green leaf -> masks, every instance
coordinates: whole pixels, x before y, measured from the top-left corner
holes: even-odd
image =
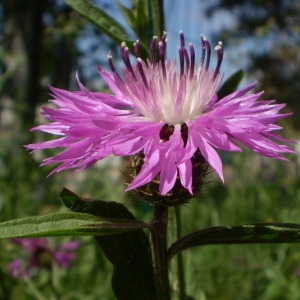
[[[102,32],[111,38],[115,42],[118,44],[125,42],[129,49],[132,54],[134,49],[133,45],[134,41],[128,40],[126,31],[121,24],[116,21],[101,9],[93,5],[90,1],[86,0],[65,0],[67,4],[68,4],[76,11],[91,22]],[[149,57],[149,51],[143,43],[140,43],[140,54],[143,59]]]
[[[148,1],[146,0],[138,0],[137,3],[136,23],[136,31],[140,40],[145,43],[146,43],[151,40],[152,36],[150,37],[148,34],[149,19],[148,12]]]
[[[237,226],[219,227],[213,227],[198,231],[181,238],[171,245],[169,249],[169,259],[181,251],[192,247],[205,245],[224,244],[231,244],[274,243],[291,243],[300,242],[300,224],[278,224],[266,223],[264,224],[254,224]]]
[[[112,221],[88,214],[82,213],[66,212],[68,213],[57,213],[48,215],[22,218],[8,221],[0,223],[0,239],[30,237],[53,236],[88,235],[98,236],[99,235],[105,235],[118,234],[122,232],[130,231],[139,228],[145,227],[145,223],[134,220],[112,220]]]
[[[126,38],[127,34],[125,29],[121,25],[102,10],[95,6],[88,0],[65,0],[67,4],[68,4],[75,10],[90,21],[95,25],[103,32],[109,36],[114,40],[121,41]]]
[[[221,87],[217,93],[219,99],[221,99],[226,96],[230,94],[236,90],[239,84],[243,78],[244,74],[245,73],[241,70],[239,70],[236,72],[227,79]]]
[[[116,0],[118,6],[120,10],[127,22],[130,26],[135,32],[140,42],[146,45],[151,41],[152,37],[151,33],[153,32],[149,33],[149,29],[150,29],[152,24],[152,20],[149,20],[149,9],[150,7],[149,0],[132,0],[131,7],[130,9],[124,5],[118,0]]]
[[[122,14],[129,25],[135,32],[136,30],[136,18],[133,12],[133,9],[129,8],[128,8],[124,5],[118,0],[116,0],[117,5]]]
[[[151,300],[156,299],[152,261],[149,241],[147,236],[142,229],[133,231],[112,236],[101,236],[94,237],[106,256],[114,266],[114,271],[112,279],[112,286],[117,299],[124,300]],[[87,213],[104,218],[132,221],[137,222],[134,217],[127,209],[124,205],[114,202],[109,202],[98,200],[81,198],[65,188],[60,194],[61,198],[67,207],[74,211]]]
[[[165,26],[164,8],[163,7],[164,5],[163,0],[151,0],[150,3],[151,12],[153,31],[153,35],[160,37],[166,29]]]

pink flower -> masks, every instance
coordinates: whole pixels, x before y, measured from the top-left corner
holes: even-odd
[[[99,68],[99,73],[106,82],[113,94],[88,91],[78,80],[79,91],[72,92],[51,87],[53,102],[58,109],[43,107],[43,114],[53,122],[33,129],[61,136],[57,139],[27,146],[30,150],[38,150],[61,147],[66,149],[54,157],[45,159],[42,165],[61,163],[52,173],[72,168],[84,169],[111,154],[118,156],[129,156],[143,152],[144,162],[139,173],[127,188],[129,190],[143,186],[159,175],[159,192],[164,195],[171,191],[178,177],[181,181],[181,185],[192,194],[192,164],[191,159],[198,151],[223,181],[222,161],[215,149],[230,151],[241,151],[239,143],[262,155],[283,160],[282,153],[293,153],[291,149],[282,143],[291,142],[277,136],[274,132],[282,128],[274,123],[290,114],[278,114],[285,104],[274,104],[274,100],[258,101],[262,93],[246,94],[257,85],[254,83],[219,100],[216,93],[221,83],[222,76],[219,71],[223,56],[222,42],[216,47],[218,59],[215,69],[209,69],[211,47],[206,38],[202,36],[202,56],[198,67],[196,67],[195,52],[193,45],[189,44],[189,51],[185,49],[184,35],[180,33],[181,44],[179,48],[179,67],[177,61],[166,60],[166,33],[157,44],[157,37],[153,38],[150,49],[152,59],[144,61],[139,56],[139,41],[134,44],[136,59],[135,63],[131,64],[127,46],[122,44],[121,53],[125,66],[120,77],[113,64],[111,55],[108,56],[111,73]],[[158,43],[159,60],[156,59],[156,47]]]
[[[57,263],[61,268],[67,268],[76,257],[73,251],[80,247],[80,243],[76,241],[72,241],[60,244],[53,250],[48,244],[46,238],[26,238],[22,239],[12,239],[13,242],[20,245],[29,255],[27,265],[23,259],[19,258],[15,260],[8,265],[8,269],[13,277],[20,277],[25,278],[29,276],[32,269],[36,268],[40,269],[45,268],[51,268],[53,262]]]

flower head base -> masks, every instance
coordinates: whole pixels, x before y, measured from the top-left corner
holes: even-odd
[[[46,238],[25,238],[23,239],[13,239],[12,241],[16,244],[20,245],[23,249],[27,251],[29,255],[27,266],[24,269],[24,263],[23,259],[17,259],[9,264],[8,268],[11,273],[12,277],[20,277],[24,278],[28,277],[34,268],[43,269],[51,269],[53,262],[57,263],[61,268],[67,268],[76,257],[73,251],[80,247],[80,243],[76,241],[72,241],[60,244],[54,249],[49,246]]]
[[[134,44],[136,62],[132,65],[129,55],[129,51],[125,44],[121,44],[121,55],[125,65],[120,76],[116,70],[110,53],[107,58],[112,72],[107,72],[99,67],[99,71],[113,93],[109,94],[88,91],[78,80],[80,91],[72,92],[51,88],[57,109],[45,108],[43,114],[53,122],[33,129],[63,136],[56,140],[28,145],[28,149],[39,150],[49,148],[64,147],[64,151],[53,157],[44,160],[43,165],[54,163],[62,163],[52,173],[71,168],[82,169],[89,167],[97,161],[111,154],[119,156],[132,157],[131,166],[136,166],[135,171],[127,190],[139,188],[153,181],[157,183],[157,194],[169,196],[178,192],[178,184],[191,195],[197,188],[195,176],[201,173],[195,171],[195,165],[200,163],[202,172],[207,162],[223,181],[222,162],[215,148],[228,151],[242,151],[237,142],[260,154],[277,159],[284,159],[281,153],[293,153],[290,148],[277,142],[289,143],[272,132],[282,128],[274,124],[289,114],[278,114],[285,104],[273,104],[274,100],[258,101],[262,93],[254,94],[246,94],[257,84],[254,83],[221,99],[216,94],[221,82],[220,68],[223,56],[223,46],[220,42],[216,48],[218,57],[216,69],[209,69],[211,47],[206,38],[202,36],[202,53],[198,68],[196,64],[194,45],[189,44],[189,52],[185,46],[184,36],[180,32],[179,62],[166,60],[167,39],[165,32],[160,41],[154,36],[150,47],[151,59],[143,61],[139,56],[139,41]],[[137,166],[136,154],[141,158]]]
[[[194,196],[193,194],[189,193],[189,191],[183,187],[179,176],[177,176],[176,180],[171,190],[167,194],[162,197],[161,193],[159,191],[160,180],[159,175],[156,175],[154,179],[153,179],[148,183],[135,189],[144,199],[151,203],[155,205],[168,206],[173,206],[188,203]],[[194,194],[199,194],[203,186],[206,182],[207,175],[209,172],[209,165],[198,150],[191,159],[192,171],[192,190]],[[145,162],[145,158],[142,152],[138,154],[131,156],[126,159],[126,166],[127,170],[126,174],[130,181],[134,180],[134,179],[139,173],[141,169]]]

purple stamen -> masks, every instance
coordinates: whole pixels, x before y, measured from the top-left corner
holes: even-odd
[[[166,73],[165,60],[166,54],[165,47],[163,41],[160,41],[159,44],[159,52],[161,65],[163,73],[163,77],[166,78]]]
[[[202,47],[201,60],[200,65],[203,66],[204,64],[204,62],[206,54],[206,46],[204,38],[205,40],[205,38],[202,34],[201,36],[201,49]]]
[[[149,90],[149,86],[147,81],[146,78],[143,68],[142,62],[143,62],[141,58],[137,58],[137,66],[142,79],[147,90]]]
[[[179,48],[179,53],[180,69],[180,75],[182,78],[184,71],[184,48],[180,47]]]
[[[156,48],[157,38],[158,40],[157,36],[154,36],[152,39],[150,46],[150,50],[151,60],[152,64],[156,65],[157,61],[156,56]]]
[[[190,66],[190,62],[188,54],[186,49],[182,47],[179,47],[179,53],[180,69],[180,76],[183,76],[184,72],[184,61],[186,64],[186,68],[188,73]]]
[[[189,44],[190,52],[191,61],[190,72],[190,78],[192,78],[194,74],[195,62],[195,51],[193,46],[190,42]]]
[[[112,55],[110,50],[107,57],[108,59],[108,63],[110,68],[115,75],[119,78],[122,83],[124,83],[120,76],[116,70],[113,63],[112,59]]]
[[[137,58],[141,56],[140,55],[139,49],[140,51],[139,46],[139,40],[138,40],[133,44],[134,48],[134,53]]]
[[[185,42],[184,35],[182,31],[180,31],[180,37],[181,47],[184,48],[185,46]]]
[[[221,64],[222,62],[224,50],[222,41],[221,43],[220,41],[217,46],[216,45],[215,50],[217,50],[218,54],[218,59],[215,71],[214,72],[213,79],[215,79],[219,73]]]
[[[129,54],[129,50],[124,41],[121,45],[121,55],[125,65],[127,69],[132,75],[132,78],[133,76],[134,80],[136,80],[136,76],[135,75],[130,61]]]
[[[116,70],[113,64],[112,59],[112,53],[110,50],[107,56],[108,60],[108,62],[109,66],[113,73],[114,72],[115,74]]]
[[[164,46],[165,52],[166,50],[166,46],[167,32],[163,32],[163,34],[161,40]]]
[[[204,40],[207,51],[206,63],[205,68],[207,71],[209,68],[210,59],[211,51],[211,47],[209,41],[205,38]]]
[[[180,44],[181,44],[179,48],[179,52],[180,68],[180,75],[183,76],[184,72],[184,60],[185,60],[187,72],[188,72],[190,67],[190,63],[189,56],[186,49],[185,48],[185,42],[184,35],[182,31],[180,31]]]
[[[186,69],[188,73],[189,72],[190,66],[190,61],[188,53],[186,49],[184,48],[183,47],[183,52],[185,60],[186,65]]]

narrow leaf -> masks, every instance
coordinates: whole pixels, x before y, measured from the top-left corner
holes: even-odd
[[[291,243],[300,242],[300,224],[278,224],[266,223],[264,224],[254,224],[237,226],[223,227],[213,227],[198,231],[181,238],[171,245],[169,249],[169,259],[181,251],[192,247],[205,245],[224,244],[243,244],[260,243],[258,244],[267,243]]]
[[[133,45],[134,41],[128,40],[126,31],[121,24],[116,21],[101,9],[93,5],[90,1],[86,0],[65,0],[67,4],[68,4],[76,11],[91,22],[102,32],[111,38],[115,43],[120,44],[125,41],[131,53],[133,53]],[[140,43],[140,51],[141,57],[145,59],[145,58],[149,57],[149,52],[144,44]]]
[[[134,30],[136,30],[136,18],[133,12],[133,9],[129,8],[128,8],[122,4],[119,0],[116,0],[117,5],[123,16],[126,20],[129,26]]]
[[[66,213],[57,213],[48,215],[22,218],[8,221],[0,223],[0,239],[14,238],[31,237],[54,236],[87,235],[105,235],[118,234],[122,232],[130,231],[136,229],[145,227],[145,223],[134,220],[129,221],[125,220],[110,221],[106,219],[83,213],[78,213],[68,212]]]
[[[226,96],[235,91],[243,78],[244,74],[245,73],[241,70],[239,70],[236,72],[227,79],[223,84],[217,93],[219,99],[220,99]]]
[[[112,286],[117,299],[122,300],[151,300],[156,299],[155,294],[155,289],[151,253],[149,240],[143,230],[139,229],[134,231],[123,233],[113,236],[96,236],[95,238],[105,255],[114,266],[114,271],[112,279]],[[104,218],[121,220],[137,222],[132,214],[127,209],[124,205],[114,202],[108,202],[100,200],[81,198],[65,188],[61,193],[60,196],[66,206],[73,211],[87,213]]]
[[[95,25],[103,32],[109,36],[114,40],[118,40],[119,41],[125,39],[127,35],[126,30],[120,24],[99,8],[93,5],[90,1],[86,0],[65,0],[67,4],[68,4],[75,10],[90,21]]]
[[[151,35],[161,36],[163,32],[166,28],[165,27],[165,20],[164,15],[163,0],[151,0],[150,2],[151,12],[152,22],[153,30],[153,34]]]
[[[137,1],[136,16],[136,31],[140,40],[145,43],[146,43],[151,40],[152,36],[149,36],[148,31],[150,23],[149,24],[148,7],[148,1],[146,0],[139,0]]]

